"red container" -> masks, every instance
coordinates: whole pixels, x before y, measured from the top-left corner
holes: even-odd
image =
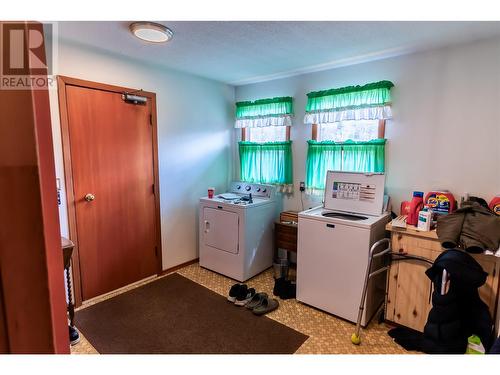
[[[213,187],[209,188],[208,189],[208,197],[209,199],[213,199],[215,190],[215,188],[211,188]]]
[[[408,215],[410,211],[410,206],[411,202],[409,201],[403,201],[401,204],[400,211],[400,215]]]
[[[447,214],[452,212],[456,210],[457,203],[454,197],[450,192],[446,191],[432,191],[427,193],[424,202],[425,206],[429,208],[435,214]]]
[[[417,225],[418,223],[418,216],[423,207],[423,192],[420,192],[416,191],[414,192],[413,193],[413,197],[410,203],[410,207],[406,223],[410,225]]]
[[[495,214],[500,216],[500,195],[494,197],[490,203],[489,202],[489,207]]]

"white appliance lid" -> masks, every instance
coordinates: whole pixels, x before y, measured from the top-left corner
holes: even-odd
[[[383,205],[385,182],[385,175],[382,173],[366,173],[335,171],[328,171],[326,179],[324,202],[324,209],[336,210],[373,215],[379,215],[382,213]]]

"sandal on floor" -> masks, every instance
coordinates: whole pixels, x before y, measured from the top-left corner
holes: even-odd
[[[260,306],[262,303],[264,299],[268,298],[268,295],[265,293],[258,293],[253,296],[253,298],[244,306],[248,309],[252,310],[258,306]]]
[[[261,304],[252,310],[253,314],[258,315],[263,315],[273,311],[278,308],[279,304],[279,302],[275,299],[264,298]]]

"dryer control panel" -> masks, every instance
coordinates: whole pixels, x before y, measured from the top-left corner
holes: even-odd
[[[271,185],[259,184],[243,182],[232,182],[230,186],[230,192],[238,194],[249,194],[251,193],[253,197],[259,197],[266,198],[270,199],[274,197],[275,191],[275,187]]]

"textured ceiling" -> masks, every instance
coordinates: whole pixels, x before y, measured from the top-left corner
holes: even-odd
[[[135,38],[128,30],[129,22],[114,22],[60,22],[58,30],[60,38],[106,50],[135,59],[236,85],[255,82],[362,62],[500,35],[500,22],[288,22],[159,22],[174,30],[174,40],[165,44],[150,44]]]

